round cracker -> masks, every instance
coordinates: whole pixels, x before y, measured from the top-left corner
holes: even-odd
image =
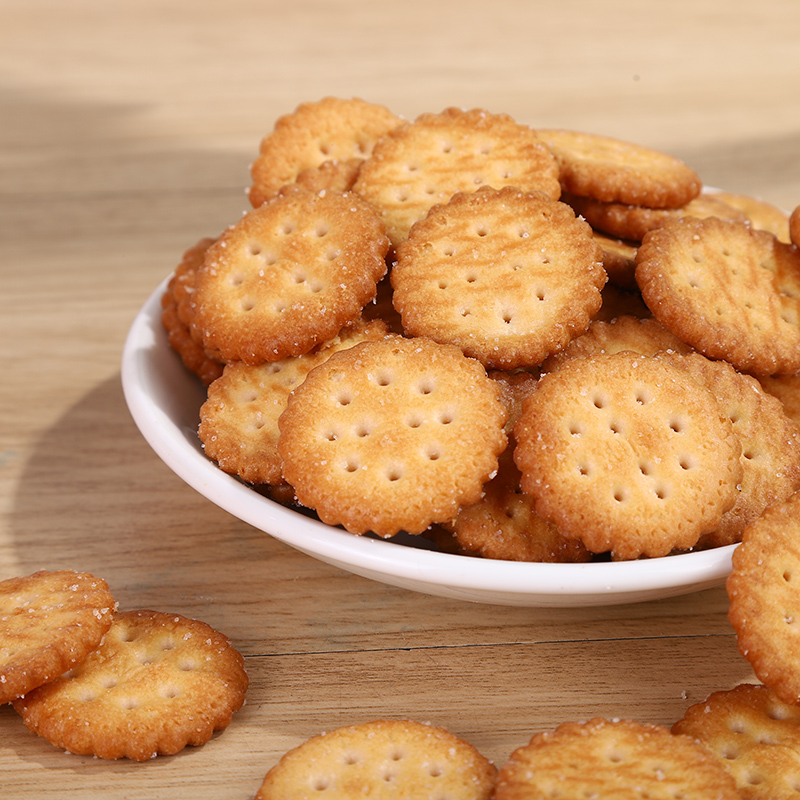
[[[29,692],[56,677],[84,659],[96,648],[111,625],[116,607],[114,599],[106,582],[88,573],[65,570],[52,571],[41,570],[27,576],[10,578],[0,582],[0,703],[5,703]]]
[[[427,113],[398,127],[377,143],[371,156],[362,165],[353,190],[366,198],[380,213],[386,224],[387,232],[394,246],[405,240],[413,223],[422,218],[435,205],[447,202],[456,192],[471,192],[485,185],[498,189],[511,185],[524,192],[541,191],[554,200],[559,198],[558,166],[551,153],[530,129],[517,123],[507,114],[491,114],[481,109],[465,110],[449,108],[438,114]]]
[[[527,745],[517,748],[499,771],[494,800],[549,800],[553,798],[613,798],[617,800],[672,800],[683,797],[695,800],[736,800],[739,796],[734,781],[717,758],[701,744],[689,736],[673,734],[665,727],[626,720],[609,720],[594,718],[585,722],[566,722],[551,731],[535,734]]]
[[[699,195],[702,185],[696,172],[674,156],[637,144],[602,135],[568,130],[538,129],[537,133],[556,156],[560,169],[560,179],[565,191],[605,202],[614,202],[654,208],[676,208],[684,205]]]
[[[300,104],[293,112],[279,117],[272,132],[262,139],[257,157],[251,166],[252,184],[248,192],[251,203],[255,208],[274,195],[284,186],[297,180],[316,189],[337,189],[348,188],[355,176],[353,171],[361,161],[370,155],[376,141],[401,123],[401,119],[384,106],[356,98],[325,97],[319,101]],[[319,168],[320,172],[314,175],[308,172]]]
[[[601,252],[588,225],[567,206],[540,193],[526,194],[508,186],[500,191],[485,187],[473,193],[457,193],[448,203],[437,206],[411,228],[408,239],[397,247],[397,261],[392,270],[393,301],[407,333],[456,345],[489,368],[511,369],[534,366],[585,331],[602,302],[600,291],[606,281]]]
[[[750,662],[757,677],[772,689],[784,702],[798,704],[800,700],[800,608],[796,583],[800,580],[800,493],[796,493],[786,500],[767,508],[761,516],[745,528],[741,543],[734,552],[732,570],[726,581],[726,587],[729,598],[729,617],[736,634],[740,653]]]
[[[194,323],[206,348],[219,353],[225,362],[240,361],[250,364],[279,361],[289,356],[298,356],[336,335],[344,325],[358,319],[364,306],[375,297],[377,284],[386,272],[385,258],[389,245],[381,222],[373,210],[360,198],[350,193],[329,192],[316,194],[294,186],[244,215],[208,249],[202,266],[197,270],[193,300],[195,311]]]
[[[691,736],[706,745],[718,758],[735,780],[742,798],[746,800],[795,800],[800,784],[800,707],[782,702],[768,686],[745,683],[728,690],[714,692],[702,702],[692,705],[672,727],[673,733]]]
[[[761,199],[748,195],[719,190],[712,190],[712,196],[721,200],[728,204],[741,210],[754,228],[770,232],[780,240],[787,243],[791,243],[789,215],[778,207]]]
[[[537,513],[554,523],[563,535],[580,539],[592,553],[610,552],[615,559],[663,556],[669,552],[694,546],[702,534],[717,528],[723,513],[733,505],[742,470],[739,458],[741,449],[729,419],[722,412],[711,393],[684,370],[655,357],[625,351],[566,360],[556,371],[542,375],[536,390],[525,399],[522,414],[514,430],[516,441],[515,460],[522,473],[522,490],[534,498]]]
[[[730,222],[714,218],[696,219],[686,217],[647,234],[637,253],[636,277],[645,301],[655,317],[681,339],[710,358],[726,360],[740,371],[758,375],[789,374],[800,371],[800,250],[777,240],[771,233],[754,229],[746,223]]]
[[[368,797],[374,800],[397,798],[448,798],[452,800],[490,800],[497,769],[470,744],[443,728],[409,720],[378,720],[340,728],[312,737],[283,755],[266,775],[254,800],[351,800],[357,797]]]
[[[463,355],[458,348],[424,339],[409,339],[393,336],[379,342],[365,342],[337,353],[313,371],[289,397],[286,411],[279,418],[278,452],[283,460],[284,479],[294,487],[299,502],[315,511],[324,522],[341,525],[355,534],[371,531],[385,538],[404,530],[413,534],[420,533],[434,523],[453,518],[460,506],[477,501],[483,484],[497,468],[497,458],[507,444],[503,426],[507,415],[498,388],[478,362]]]
[[[234,712],[242,706],[248,683],[243,658],[232,646],[228,638],[202,622],[174,614],[145,610],[118,613],[100,645],[80,665],[14,702],[14,706],[27,727],[58,748],[107,759],[127,758],[141,762],[161,754],[175,754],[188,745],[198,746],[209,740],[215,731],[227,728]]]

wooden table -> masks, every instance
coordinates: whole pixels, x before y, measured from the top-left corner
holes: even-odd
[[[792,0],[764,0],[759,4],[714,0],[676,0],[670,3],[537,3],[407,0],[402,3],[146,0],[132,2],[4,0],[0,3],[0,344],[0,580],[44,568],[74,568],[106,577],[122,609],[153,607],[200,618],[229,635],[244,655],[251,680],[247,703],[227,730],[203,747],[146,763],[110,762],[63,753],[27,731],[10,705],[0,709],[0,794],[3,798],[248,799],[283,752],[321,730],[380,717],[408,717],[440,724],[467,739],[499,764],[535,731],[596,714],[669,724],[705,695],[753,677],[737,650],[722,587],[674,599],[624,606],[577,609],[505,608],[436,599],[353,576],[300,554],[222,512],[185,485],[158,460],[133,426],[121,393],[119,359],[127,327],[150,291],[171,271],[182,250],[202,236],[216,234],[244,210],[249,161],[277,116],[322,95],[362,96],[408,117],[453,105],[505,112],[530,125],[572,127],[631,139],[675,153],[697,169],[706,183],[753,194],[789,209],[800,202],[800,5]]]

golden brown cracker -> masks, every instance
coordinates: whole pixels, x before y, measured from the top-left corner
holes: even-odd
[[[766,685],[745,683],[733,688],[712,693],[704,701],[692,705],[672,727],[673,733],[691,736],[706,745],[718,758],[735,780],[741,797],[747,800],[795,800],[800,784],[800,710],[797,705],[784,703]]]
[[[461,738],[441,727],[409,720],[378,720],[340,728],[312,737],[286,753],[266,775],[254,800],[351,800],[357,797],[368,797],[377,800],[393,798],[447,798],[451,800],[490,800],[497,770],[478,750]]]
[[[364,306],[375,297],[377,284],[386,271],[385,258],[389,245],[377,214],[362,200],[351,193],[326,192],[318,195],[294,186],[251,211],[229,229],[208,249],[202,267],[197,270],[194,295],[195,327],[201,332],[204,346],[220,354],[225,362],[240,361],[250,364],[279,361],[287,357],[300,355],[336,335],[343,326],[358,319]]]
[[[116,604],[106,582],[88,573],[69,570],[40,570],[24,577],[13,577],[0,582],[0,703],[6,703],[51,680],[86,658],[97,646],[112,624]]]
[[[674,353],[665,356],[687,369],[712,392],[724,413],[729,417],[742,446],[742,474],[736,503],[723,517],[717,529],[703,537],[702,546],[723,546],[740,542],[744,527],[762,514],[766,507],[785,499],[800,487],[800,427],[786,415],[780,401],[765,392],[756,379],[738,372],[724,361],[712,361],[697,353],[679,355]]]
[[[471,192],[485,185],[498,189],[511,185],[524,192],[542,191],[553,200],[559,197],[558,167],[550,152],[530,129],[517,123],[507,114],[492,114],[480,109],[466,110],[448,108],[440,113],[426,113],[398,127],[377,143],[371,156],[362,165],[354,189],[376,207],[384,220],[394,247],[406,238],[413,223],[422,218],[435,205],[447,202],[456,192]]]
[[[257,157],[251,166],[252,183],[249,192],[250,203],[255,207],[276,194],[284,185],[294,183],[303,172],[324,166],[322,172],[313,176],[307,173],[302,180],[314,180],[316,187],[334,189],[342,187],[342,179],[349,174],[354,164],[369,156],[376,141],[399,124],[401,119],[384,106],[356,98],[326,97],[318,101],[302,103],[292,112],[279,117],[270,133],[262,139]],[[327,177],[332,178],[331,184],[324,186],[316,182]]]
[[[634,290],[622,289],[610,282],[605,285],[601,293],[602,299],[602,305],[592,320],[605,321],[609,322],[620,316],[633,316],[641,319],[653,317],[651,313],[644,302],[638,289]]]
[[[485,187],[470,193],[458,193],[447,203],[435,207],[411,229],[408,239],[397,247],[397,261],[392,270],[393,301],[406,333],[456,345],[489,368],[511,369],[537,366],[547,355],[564,347],[570,339],[583,332],[602,303],[600,291],[607,280],[601,262],[602,254],[587,223],[577,218],[569,207],[540,193],[526,194],[508,186],[500,191]]]
[[[772,689],[780,699],[787,703],[800,704],[800,606],[797,583],[800,578],[800,492],[784,501],[771,506],[745,528],[741,542],[732,555],[732,570],[725,583],[729,599],[729,618],[735,631],[740,652],[750,662],[757,677]]]
[[[610,283],[627,290],[638,291],[638,286],[635,280],[635,257],[638,243],[610,236],[599,231],[594,230],[594,240],[600,245],[602,252],[602,262]]]
[[[791,213],[789,221],[790,231],[790,239],[792,243],[798,247],[800,247],[800,204]]]
[[[238,362],[226,366],[223,374],[209,386],[207,399],[201,407],[198,433],[207,456],[216,462],[223,471],[236,475],[248,483],[278,485],[282,483],[282,463],[277,450],[278,418],[285,409],[290,392],[303,382],[310,371],[334,353],[363,341],[381,339],[388,333],[386,325],[379,321],[367,323],[358,321],[342,330],[337,336],[308,353],[261,365],[250,365]]]
[[[175,754],[188,745],[201,745],[230,723],[233,714],[243,704],[248,682],[242,657],[227,638],[204,623],[175,614],[144,610],[118,613],[100,645],[81,664],[47,684],[13,702],[27,727],[55,746],[75,753],[109,759],[129,758],[140,762],[162,754]]]
[[[644,299],[656,318],[680,338],[710,358],[726,360],[740,371],[758,375],[789,374],[800,371],[800,250],[779,241],[770,233],[754,229],[746,223],[729,222],[714,218],[702,219],[682,218],[648,234],[637,252],[636,276]]]
[[[711,393],[684,370],[655,357],[625,351],[566,360],[556,371],[542,375],[536,390],[527,397],[514,433],[516,439],[515,460],[522,473],[522,490],[534,498],[537,513],[555,524],[563,535],[580,539],[589,550],[598,553],[609,551],[615,559],[663,556],[675,549],[692,548],[701,535],[717,528],[723,513],[733,506],[742,472],[739,456],[742,450],[728,418],[723,414]]]
[[[778,207],[761,199],[750,195],[719,190],[715,190],[710,194],[714,197],[723,201],[729,205],[741,210],[754,228],[770,232],[783,242],[790,243],[790,230],[789,215]]]
[[[759,376],[758,379],[763,389],[780,400],[787,415],[800,426],[800,373],[795,374],[774,376]]]
[[[287,408],[279,419],[278,451],[283,461],[284,479],[293,486],[300,503],[315,510],[324,523],[340,524],[355,534],[371,531],[385,538],[404,530],[416,535],[433,523],[451,519],[461,505],[477,501],[483,484],[497,468],[497,457],[507,444],[503,426],[507,415],[496,383],[488,378],[482,366],[455,347],[426,340],[392,336],[379,342],[365,342],[331,356],[325,363],[314,369],[289,397]]]
[[[667,209],[657,209],[619,203],[604,203],[593,199],[570,195],[564,195],[563,200],[568,203],[596,229],[610,235],[639,243],[648,232],[662,226],[670,221],[688,216],[699,219],[713,217],[733,221],[746,222],[748,218],[744,211],[726,202],[716,194],[704,193],[680,207]]]
[[[696,172],[674,156],[642,145],[602,135],[570,130],[538,129],[537,133],[556,156],[560,169],[560,180],[565,191],[605,202],[614,202],[656,208],[673,208],[685,205],[700,193],[702,184]]]
[[[608,720],[596,717],[584,722],[565,722],[552,731],[534,734],[529,743],[516,749],[499,770],[494,800],[548,800],[552,798],[611,798],[618,800],[673,800],[679,798],[734,800],[739,797],[734,781],[714,755],[692,737],[671,733],[666,727],[625,720]]]

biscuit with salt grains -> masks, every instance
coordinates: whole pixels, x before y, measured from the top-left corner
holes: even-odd
[[[745,528],[741,544],[733,551],[732,569],[726,581],[726,588],[729,599],[729,619],[736,633],[739,651],[750,664],[759,680],[769,686],[784,703],[800,704],[800,594],[797,587],[800,576],[800,493],[796,493],[786,500],[771,506]]]
[[[787,416],[780,401],[765,392],[755,378],[740,373],[724,361],[712,361],[697,353],[679,355],[674,353],[662,355],[687,369],[710,390],[729,419],[742,446],[741,462],[743,471],[736,503],[723,517],[716,530],[704,536],[701,543],[704,548],[729,545],[740,542],[743,529],[760,515],[766,507],[785,500],[800,487],[800,427]]]
[[[590,325],[586,333],[570,342],[565,349],[545,360],[541,366],[542,372],[552,371],[566,360],[601,353],[614,353],[626,350],[650,356],[663,351],[671,350],[680,353],[690,352],[691,348],[652,318],[643,319],[630,315],[622,315],[608,321],[595,319]]]
[[[770,232],[780,240],[786,243],[791,243],[789,215],[778,207],[759,198],[748,195],[719,190],[715,190],[710,194],[714,197],[723,201],[729,205],[741,210],[754,228]]]
[[[511,185],[523,192],[541,191],[555,201],[560,195],[557,164],[553,156],[532,130],[505,114],[492,114],[480,109],[466,110],[448,108],[440,113],[426,113],[398,127],[377,143],[371,155],[362,165],[353,189],[376,207],[386,224],[388,234],[394,247],[405,239],[413,223],[422,218],[435,205],[447,202],[457,192],[472,192],[485,185],[498,189]]]
[[[794,800],[800,788],[800,707],[781,701],[769,687],[761,684],[742,683],[732,689],[714,692],[703,701],[690,706],[681,718],[672,727],[673,733],[691,736],[706,745],[718,758],[735,780],[741,796],[747,800]]]
[[[602,262],[610,283],[627,290],[638,291],[638,286],[635,280],[635,257],[638,243],[611,236],[595,229],[593,233],[595,241],[600,245],[602,252]]]
[[[584,722],[565,722],[552,731],[534,734],[529,743],[516,749],[499,771],[493,800],[533,800],[603,798],[623,800],[691,798],[695,800],[735,800],[739,797],[734,780],[715,756],[696,740],[688,736],[673,734],[666,727],[625,720],[594,718]]]
[[[87,657],[97,646],[112,624],[116,605],[106,582],[88,573],[65,570],[52,571],[40,570],[27,576],[15,577],[0,581],[0,703],[6,703],[53,679]]]
[[[730,222],[714,218],[698,219],[685,217],[647,234],[637,252],[636,278],[645,301],[655,317],[681,339],[710,358],[726,360],[740,371],[756,375],[792,374],[800,371],[800,250],[779,240],[769,232],[756,230],[746,223]]]
[[[674,156],[642,145],[605,136],[577,131],[550,129],[537,129],[537,133],[555,155],[560,167],[560,178],[564,191],[604,202],[612,202],[656,208],[673,208],[682,206],[700,194],[702,184],[696,172]]]
[[[615,559],[664,556],[674,550],[694,547],[701,535],[717,528],[723,513],[733,506],[742,472],[740,460],[741,447],[731,424],[710,392],[684,370],[655,357],[624,351],[567,360],[555,371],[542,375],[536,390],[525,399],[522,414],[513,432],[516,440],[515,460],[522,473],[521,489],[534,498],[537,514],[554,523],[562,535],[580,539],[592,553],[610,552]]]
[[[371,531],[385,539],[403,530],[417,535],[434,523],[453,518],[461,505],[476,502],[484,484],[497,469],[497,458],[508,442],[503,427],[507,416],[497,384],[489,378],[480,363],[464,355],[457,347],[427,340],[391,336],[379,342],[364,342],[335,354],[307,375],[306,380],[292,392],[279,422],[278,451],[283,461],[284,479],[294,487],[299,503],[316,511],[321,520],[359,534]]]
[[[285,408],[289,393],[303,381],[309,372],[338,350],[353,346],[359,342],[383,338],[387,333],[387,325],[378,320],[367,323],[359,321],[345,328],[335,337],[309,353],[261,365],[250,365],[238,362],[227,365],[222,375],[209,386],[206,400],[201,407],[198,434],[207,456],[216,462],[223,471],[236,475],[248,483],[278,485],[282,483],[282,463],[277,451],[278,419]]]
[[[196,746],[206,743],[216,731],[224,729],[244,702],[248,679],[241,654],[234,649],[227,637],[202,622],[174,614],[145,610],[118,613],[101,643],[79,666],[13,702],[27,727],[57,747],[73,753],[111,759],[147,760],[158,755],[172,755],[189,745]]]
[[[301,176],[301,183],[312,181],[315,189],[338,189],[352,181],[354,167],[371,154],[375,142],[401,123],[401,119],[384,106],[356,98],[326,97],[318,101],[302,103],[292,112],[279,117],[272,132],[262,139],[257,156],[250,168],[252,184],[249,190],[249,200],[255,208],[276,194],[285,185],[293,183]],[[322,168],[317,175],[311,175],[306,171]]]
[[[268,771],[254,800],[351,800],[357,797],[368,797],[377,800],[396,798],[447,798],[451,800],[490,800],[497,770],[474,746],[444,728],[409,720],[379,720],[340,728],[314,736],[283,755],[279,762]]]
[[[618,203],[605,203],[593,199],[570,195],[564,195],[562,199],[570,204],[594,228],[607,234],[636,242],[640,242],[648,232],[662,226],[667,222],[685,217],[702,218],[713,217],[732,221],[747,222],[748,218],[744,211],[726,202],[716,194],[704,193],[679,208],[657,209]]]
[[[389,244],[378,216],[363,200],[351,193],[327,192],[319,195],[294,186],[244,215],[208,249],[202,266],[197,271],[193,299],[196,330],[201,331],[204,347],[220,354],[224,362],[241,361],[250,364],[272,362],[303,354],[336,335],[343,326],[359,318],[363,307],[375,297],[377,284],[386,272],[385,258]]]
[[[602,302],[600,292],[606,281],[601,249],[594,240],[590,227],[567,206],[540,193],[527,194],[510,187],[500,190],[484,187],[472,193],[457,193],[449,202],[432,208],[424,219],[414,224],[407,239],[397,247],[397,260],[390,274],[394,305],[400,314],[405,333],[456,345],[489,368],[510,369],[535,366],[585,331]]]
[[[363,159],[354,158],[344,161],[327,161],[316,167],[305,169],[298,174],[295,183],[303,188],[316,193],[330,190],[341,191],[350,191],[354,184]]]

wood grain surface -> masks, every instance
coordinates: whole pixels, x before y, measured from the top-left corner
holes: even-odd
[[[221,511],[180,481],[149,449],[128,415],[119,383],[123,340],[136,311],[189,245],[236,220],[245,208],[249,164],[277,116],[325,95],[364,97],[407,117],[453,105],[502,112],[533,126],[576,128],[638,141],[684,158],[708,184],[755,195],[790,210],[800,201],[800,5],[792,0],[680,0],[659,4],[621,2],[422,2],[199,0],[0,0],[0,580],[44,568],[73,568],[105,577],[123,609],[154,608],[196,616],[229,635],[245,657],[251,683],[247,703],[227,730],[204,746],[142,764],[68,755],[30,733],[10,706],[0,707],[0,795],[6,800],[183,798],[237,800],[253,797],[265,773],[286,750],[322,730],[379,717],[408,717],[449,727],[499,764],[534,732],[596,714],[669,724],[708,693],[754,677],[737,651],[723,587],[673,599],[607,608],[549,609],[495,607],[428,597],[350,575],[300,554]]]

